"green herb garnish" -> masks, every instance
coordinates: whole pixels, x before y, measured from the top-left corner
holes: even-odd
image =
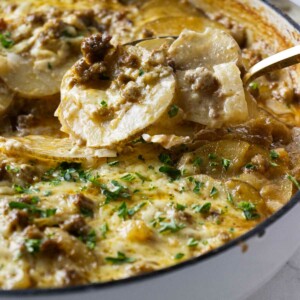
[[[0,32],[0,42],[2,46],[3,47],[7,49],[9,49],[13,47],[14,43],[14,42],[11,38],[10,39],[11,35],[10,33],[1,34]]]
[[[122,252],[117,252],[117,257],[106,257],[105,260],[106,261],[113,264],[117,264],[132,263],[136,261],[136,259],[128,257]]]
[[[135,179],[135,176],[129,173],[130,174],[124,175],[123,177],[119,178],[124,181],[131,182]]]
[[[260,218],[260,216],[257,212],[256,207],[253,203],[244,201],[238,203],[237,207],[242,210],[244,215],[247,220],[253,220],[259,218]]]
[[[300,184],[295,177],[294,177],[289,174],[287,174],[287,178],[296,186],[299,191],[300,189]]]
[[[39,252],[40,251],[40,247],[42,240],[40,239],[25,239],[24,244],[26,249],[28,253],[34,254]]]
[[[169,222],[160,222],[159,225],[161,226],[159,230],[160,233],[169,232],[174,233],[179,231],[186,227],[184,224],[177,224],[174,219],[170,219],[172,220]]]
[[[167,175],[172,179],[175,180],[180,178],[181,174],[180,170],[177,169],[173,167],[169,166],[163,166],[159,168],[159,172],[163,173]]]
[[[173,104],[173,106],[172,104],[168,112],[169,117],[171,118],[175,117],[178,113],[179,109],[177,105]]]
[[[100,229],[102,234],[102,238],[106,238],[106,235],[109,230],[108,224],[106,223],[105,223],[101,225]]]
[[[174,257],[175,260],[179,260],[183,258],[184,257],[184,253],[177,253]]]
[[[222,164],[223,168],[227,171],[231,163],[231,161],[227,159],[223,158],[222,160]]]
[[[210,197],[213,197],[217,195],[218,193],[218,191],[216,187],[212,187],[211,191],[210,192]]]
[[[193,192],[196,194],[200,194],[200,192],[201,188],[205,185],[204,184],[203,182],[196,181],[195,179],[194,184],[195,182],[195,188],[194,186]]]
[[[199,213],[206,214],[210,211],[211,207],[211,203],[209,202],[206,203],[202,205],[195,205],[192,207],[194,211]]]
[[[195,247],[200,243],[198,241],[193,238],[190,238],[187,243],[188,246],[191,247]]]

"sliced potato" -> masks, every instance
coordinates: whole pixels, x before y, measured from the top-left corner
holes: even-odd
[[[249,202],[253,204],[257,210],[260,216],[264,218],[269,215],[269,212],[264,200],[263,199],[257,190],[251,185],[245,182],[238,180],[233,179],[235,180],[230,180],[225,183],[226,187],[232,196],[233,203],[238,207],[240,202]]]
[[[63,80],[61,92],[62,98],[57,114],[62,125],[62,130],[77,138],[85,141],[88,147],[107,147],[125,141],[132,136],[137,134],[158,120],[166,111],[169,106],[173,101],[175,89],[175,80],[171,68],[167,66],[161,65],[156,66],[150,63],[151,59],[151,53],[144,48],[137,46],[128,46],[126,49],[126,55],[133,55],[141,60],[139,69],[129,67],[119,66],[118,62],[120,58],[118,53],[110,64],[110,80],[101,80],[95,83],[89,82],[89,85],[85,84],[72,84],[76,76],[74,67],[66,74]],[[120,84],[118,80],[120,74],[126,75],[130,78],[129,82]]]
[[[13,94],[8,88],[5,83],[0,80],[0,115],[3,115],[7,110],[11,104],[13,100],[14,95]]]
[[[54,138],[46,136],[28,136],[24,137],[0,138],[0,151],[9,156],[19,156],[32,158],[49,161],[72,161],[79,162],[89,160],[94,158],[115,157],[117,152],[105,149],[97,149],[97,150],[85,147],[75,146],[71,140],[66,138],[62,139]]]
[[[189,30],[184,30],[176,41],[172,45],[169,50],[169,54],[173,59],[176,65],[177,69],[184,70],[194,69],[200,66],[204,66],[208,68],[211,68],[216,65],[232,62],[237,64],[241,62],[241,51],[236,41],[226,32],[218,29],[207,28],[202,32],[197,32]]]
[[[170,16],[159,18],[145,24],[141,27],[137,29],[137,33],[144,33],[145,30],[147,30],[155,36],[179,35],[184,29],[187,29],[195,31],[203,31],[206,27],[219,28],[225,30],[227,29],[218,23],[210,21],[210,20],[204,17],[197,16],[193,17],[189,16]]]
[[[62,65],[53,69],[49,69],[47,63],[43,63],[45,64],[43,68],[35,68],[34,58],[23,58],[21,55],[10,53],[5,56],[0,57],[0,76],[12,90],[25,97],[43,97],[53,95],[58,93],[60,88],[62,78],[67,71],[74,63],[78,59],[78,55],[69,59]]]
[[[177,70],[176,75],[178,83],[179,94],[177,102],[186,114],[186,119],[198,123],[211,127],[220,127],[223,125],[231,125],[240,123],[247,120],[248,116],[248,105],[246,99],[242,81],[240,77],[240,71],[237,65],[241,62],[240,50],[238,44],[230,35],[223,31],[215,29],[208,28],[203,32],[199,33],[187,30],[183,31],[179,38],[172,44],[169,50],[169,54],[172,58],[175,64]]]
[[[209,143],[201,147],[193,152],[184,154],[178,164],[180,170],[185,170],[185,174],[188,176],[198,174],[204,174],[211,175],[215,177],[223,177],[227,178],[229,176],[240,173],[241,168],[248,163],[247,158],[248,160],[247,154],[251,145],[247,142],[235,140],[220,140],[220,141]],[[223,161],[228,160],[227,164]]]
[[[11,43],[6,47],[0,46],[0,77],[8,86],[12,90],[27,98],[37,98],[49,96],[59,93],[62,78],[67,71],[80,57],[80,46],[84,36],[88,36],[94,32],[98,32],[96,16],[91,16],[91,20],[92,25],[84,23],[79,15],[73,14],[72,10],[67,10],[62,13],[59,8],[50,9],[40,3],[37,11],[28,4],[26,9],[22,11],[22,5],[19,5],[20,13],[3,19],[7,25],[5,37]],[[39,14],[40,22],[31,22],[32,14]]]

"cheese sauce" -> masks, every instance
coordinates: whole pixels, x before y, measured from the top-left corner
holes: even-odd
[[[54,114],[60,102],[60,86],[63,76],[80,57],[80,45],[85,38],[97,33],[110,34],[113,47],[140,38],[159,35],[179,35],[184,28],[202,33],[207,27],[211,30],[222,30],[230,34],[242,49],[239,68],[251,66],[269,53],[258,37],[254,37],[240,24],[221,15],[207,17],[186,2],[173,0],[161,1],[66,1],[5,1],[0,2],[0,112],[1,116],[0,161],[0,283],[1,289],[39,288],[58,287],[116,280],[171,266],[214,249],[252,229],[287,203],[300,185],[297,180],[299,176],[299,110],[295,103],[293,81],[288,71],[284,70],[253,82],[244,95],[240,92],[238,101],[247,101],[248,109],[245,116],[235,115],[231,119],[240,120],[241,124],[229,124],[220,120],[212,122],[213,114],[203,123],[197,123],[199,116],[194,117],[193,107],[188,107],[191,117],[173,123],[169,120],[184,115],[178,103],[172,104],[164,115],[149,129],[126,136],[126,142],[108,149],[86,147],[86,141],[73,135],[66,118],[72,113],[76,116],[84,104],[63,116],[58,108],[61,125]],[[221,102],[235,93],[225,88],[229,77],[223,69],[224,84],[222,95],[215,96],[218,103],[211,111],[218,111]],[[129,75],[137,80],[146,75],[144,69],[136,68]],[[231,62],[228,66],[235,78],[240,70]],[[172,68],[171,62],[159,78],[170,75]],[[106,109],[107,101],[100,98],[99,107]],[[193,103],[195,94],[186,94]],[[68,134],[78,140],[74,145]],[[97,138],[90,136],[90,145]],[[217,123],[220,127],[206,126]]]

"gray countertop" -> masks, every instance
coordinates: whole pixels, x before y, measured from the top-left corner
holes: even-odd
[[[284,266],[267,284],[260,288],[257,292],[246,300],[299,300],[300,298],[300,248],[295,255]],[[286,0],[272,0],[275,4],[287,12],[292,18],[298,22],[300,22],[300,8]],[[293,2],[299,3],[300,6],[300,0],[294,0]],[[300,231],[299,233],[299,239],[300,237]]]

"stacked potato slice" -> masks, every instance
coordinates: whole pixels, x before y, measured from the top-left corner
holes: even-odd
[[[211,127],[220,127],[224,125],[235,125],[248,119],[248,107],[238,66],[240,62],[240,49],[234,39],[224,31],[207,28],[204,32],[183,31],[179,38],[170,45],[170,41],[147,41],[134,46],[120,46],[116,49],[112,49],[98,62],[89,62],[86,56],[87,71],[94,69],[97,64],[102,63],[106,65],[106,71],[105,78],[99,79],[103,74],[83,81],[78,72],[78,63],[64,77],[61,90],[62,98],[57,114],[62,125],[62,130],[75,138],[82,140],[90,147],[114,147],[118,144],[123,143],[136,136],[143,133],[159,124],[160,132],[155,129],[156,134],[164,134],[164,126],[171,128],[179,125],[183,122],[189,121]],[[160,141],[166,145],[173,145],[187,141],[187,136],[177,139],[175,135],[165,137],[173,140],[169,143],[165,142],[164,136],[154,138],[148,135],[143,136],[151,142]]]

